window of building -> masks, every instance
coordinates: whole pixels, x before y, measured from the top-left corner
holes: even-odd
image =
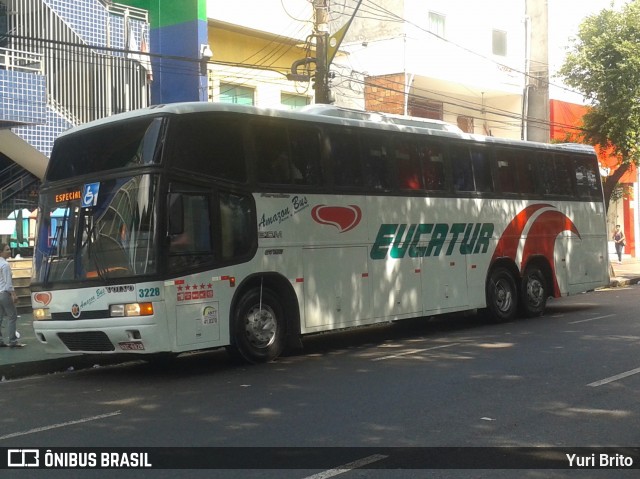
[[[281,93],[281,104],[286,107],[290,109],[296,109],[310,104],[310,98],[306,96],[286,93]]]
[[[493,29],[492,34],[492,54],[500,56],[507,56],[507,35],[506,31]]]
[[[434,12],[429,12],[428,22],[429,21],[428,27],[428,31],[440,37],[445,38],[445,16],[441,14]]]
[[[227,103],[232,103],[246,105],[254,105],[254,96],[255,90],[252,88],[236,85],[224,83],[220,83],[220,102]]]
[[[474,120],[472,117],[464,116],[458,116],[457,119],[457,125],[460,129],[466,133],[474,133]]]
[[[415,117],[439,120],[443,120],[443,103],[436,101],[409,99],[408,110],[409,115]]]

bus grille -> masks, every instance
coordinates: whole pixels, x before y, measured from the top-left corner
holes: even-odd
[[[114,345],[109,341],[108,336],[103,332],[97,331],[95,332],[85,332],[63,333],[58,333],[58,336],[68,349],[72,351],[88,351],[101,352],[114,351],[115,349]]]

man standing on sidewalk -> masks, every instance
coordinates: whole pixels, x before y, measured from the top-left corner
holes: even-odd
[[[11,269],[7,261],[11,254],[11,249],[9,245],[4,243],[0,243],[0,347],[4,347],[8,346],[12,348],[24,347],[26,344],[19,343],[17,338],[16,331],[17,312],[15,304],[17,301],[17,296],[13,286],[12,275]],[[5,317],[8,319],[8,345],[4,340],[2,336],[2,324]]]

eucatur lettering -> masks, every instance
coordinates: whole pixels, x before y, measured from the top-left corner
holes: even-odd
[[[452,255],[457,248],[460,254],[483,254],[487,252],[494,229],[494,223],[457,223],[451,224],[437,223],[401,224],[381,224],[373,246],[370,252],[371,259],[376,260],[385,259],[388,254],[391,258],[400,259],[406,256],[413,257],[438,256],[442,254],[448,256]]]

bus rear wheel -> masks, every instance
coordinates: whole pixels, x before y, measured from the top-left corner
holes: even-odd
[[[526,317],[534,317],[541,316],[544,312],[548,295],[545,278],[543,273],[537,266],[528,266],[525,270],[521,284],[520,303],[522,314]]]
[[[501,267],[497,267],[491,271],[486,287],[486,298],[488,311],[492,320],[500,322],[505,322],[514,319],[517,311],[518,297],[516,283],[512,274],[508,269]]]
[[[282,353],[285,343],[285,328],[284,311],[278,298],[269,288],[255,288],[246,293],[239,302],[235,310],[234,320],[232,326],[232,347],[242,359],[250,363],[261,363],[273,360]]]

